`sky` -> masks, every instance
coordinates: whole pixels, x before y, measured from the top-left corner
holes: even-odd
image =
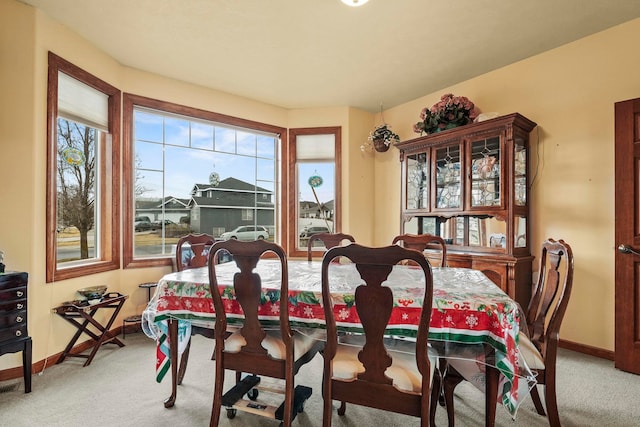
[[[273,191],[275,190],[276,174],[277,136],[257,133],[248,133],[240,130],[218,126],[203,122],[188,121],[180,117],[164,117],[144,111],[135,111],[135,153],[137,173],[136,178],[137,187],[142,187],[146,190],[139,196],[144,198],[173,196],[179,198],[189,198],[191,190],[196,183],[208,183],[210,174],[214,172],[218,174],[220,181],[230,177]],[[315,188],[320,203],[325,203],[334,199],[334,163],[299,163],[300,200],[309,201],[317,201],[307,180],[312,176],[321,176],[322,184]],[[163,184],[165,189],[164,195],[162,191]]]

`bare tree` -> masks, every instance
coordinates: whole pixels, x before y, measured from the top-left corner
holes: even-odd
[[[151,190],[146,187],[140,182],[144,179],[144,175],[141,172],[140,168],[141,168],[142,163],[138,154],[136,154],[135,159],[136,166],[135,169],[135,183],[134,192],[136,198],[141,196],[150,191]]]
[[[75,226],[80,234],[80,259],[89,258],[88,233],[94,227],[95,219],[95,199],[96,195],[95,186],[96,167],[95,148],[97,130],[80,124],[63,119],[58,119],[58,133],[57,143],[58,154],[57,213],[58,221],[67,226]]]

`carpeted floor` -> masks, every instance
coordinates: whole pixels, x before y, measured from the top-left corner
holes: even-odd
[[[172,409],[165,409],[162,402],[171,392],[168,378],[159,384],[154,380],[155,342],[140,333],[127,335],[124,349],[111,345],[104,346],[89,367],[81,367],[85,359],[72,358],[33,376],[33,392],[25,395],[22,380],[0,381],[0,426],[14,427],[51,426],[207,426],[209,422],[213,385],[213,363],[210,358],[214,342],[196,335],[192,346],[189,366],[183,383],[178,389],[177,403]],[[612,362],[561,349],[558,367],[558,398],[563,426],[640,426],[640,377],[615,370]],[[334,412],[333,425],[338,427],[381,426],[419,426],[418,419],[348,404],[346,416],[340,417]],[[295,381],[313,388],[313,395],[293,423],[299,426],[322,426],[322,399],[320,389],[322,360],[319,354],[311,363],[303,367]],[[484,424],[484,395],[464,382],[456,390],[456,426],[480,426]],[[536,414],[532,401],[528,397],[522,404],[514,422],[503,407],[497,409],[497,426],[548,426],[547,419]],[[279,422],[240,411],[234,419],[227,419],[223,410],[220,426],[278,426]],[[447,425],[445,408],[438,408],[437,425]],[[227,373],[227,381],[233,381],[234,373]]]

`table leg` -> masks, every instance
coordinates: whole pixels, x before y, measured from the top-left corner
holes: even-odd
[[[493,427],[495,424],[495,420],[497,400],[499,377],[499,370],[495,367],[490,365],[486,365],[486,404],[485,413],[486,419],[484,424],[488,427]]]
[[[170,396],[164,402],[165,408],[173,407],[175,403],[177,391],[178,364],[178,323],[177,319],[169,318],[168,321],[168,335],[170,355],[171,381],[172,391]]]

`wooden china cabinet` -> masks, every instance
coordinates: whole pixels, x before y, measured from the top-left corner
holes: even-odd
[[[533,257],[530,250],[529,193],[530,176],[529,165],[529,134],[537,124],[517,113],[513,113],[492,119],[423,136],[396,144],[399,149],[402,166],[402,193],[401,226],[403,232],[416,234],[429,233],[441,236],[447,243],[447,258],[450,267],[466,267],[480,270],[526,309],[531,294]]]

